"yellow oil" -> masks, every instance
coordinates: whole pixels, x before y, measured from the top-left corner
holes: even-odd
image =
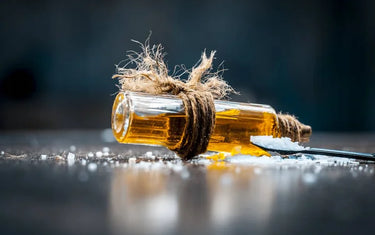
[[[250,136],[263,135],[271,135],[279,138],[277,129],[276,116],[274,113],[261,112],[233,109],[228,110],[216,113],[216,121],[214,129],[209,142],[208,149],[210,151],[226,152],[234,154],[249,154],[258,156],[265,155],[269,155],[268,153],[250,143]],[[133,112],[129,112],[130,119],[128,128],[125,135],[121,130],[114,131],[115,138],[121,143],[145,144],[154,145],[160,145],[168,147],[172,147],[180,141],[185,125],[185,113],[170,114],[166,113],[153,116],[139,116]],[[115,114],[112,120],[112,126],[119,126],[123,125],[125,117],[121,114]]]

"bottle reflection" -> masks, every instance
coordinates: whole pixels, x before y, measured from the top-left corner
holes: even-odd
[[[184,165],[182,171],[174,171],[166,166],[155,169],[141,169],[129,168],[116,170],[112,179],[110,202],[110,216],[113,229],[115,233],[143,233],[164,234],[185,232],[190,233],[209,231],[237,231],[241,227],[233,227],[233,225],[238,224],[260,228],[267,225],[273,205],[275,191],[274,182],[270,181],[270,177],[264,177],[258,168],[250,166],[235,166],[222,162],[217,162],[207,166],[198,166],[191,164]],[[190,178],[184,177],[183,171],[189,171]]]
[[[144,233],[156,233],[161,234],[173,230],[178,218],[178,203],[175,190],[172,188],[168,188],[167,179],[167,175],[161,171],[131,170],[125,170],[119,169],[114,174],[111,187],[110,204],[110,216],[113,229],[115,233],[120,233],[124,231],[135,233],[139,232]]]
[[[270,181],[270,177],[263,177],[260,168],[252,166],[236,166],[223,162],[218,162],[208,165],[206,179],[208,186],[210,201],[210,223],[213,229],[219,232],[231,230],[240,231],[245,228],[238,227],[234,229],[233,225],[238,224],[246,225],[249,232],[249,228],[259,229],[261,227],[266,225],[271,213],[275,194],[274,190],[275,188],[274,182]],[[254,230],[253,232],[258,232]]]

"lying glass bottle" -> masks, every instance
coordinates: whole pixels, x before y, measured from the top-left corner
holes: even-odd
[[[116,97],[113,105],[112,116],[112,127],[114,135],[117,141],[121,143],[153,145],[161,145],[169,148],[175,146],[180,140],[184,130],[186,117],[182,100],[176,96],[168,95],[152,95],[144,93],[128,92],[120,92]],[[214,130],[209,141],[207,149],[209,151],[249,154],[258,156],[270,154],[250,143],[250,136],[268,135],[276,137],[281,137],[276,113],[274,109],[267,105],[243,103],[215,100],[216,120]]]

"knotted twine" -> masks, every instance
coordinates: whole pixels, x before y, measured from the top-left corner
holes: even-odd
[[[130,51],[128,55],[127,63],[123,66],[116,66],[118,72],[111,78],[118,78],[121,86],[120,90],[124,91],[143,92],[155,95],[164,94],[168,94],[175,95],[182,99],[184,105],[186,118],[185,128],[180,141],[169,149],[175,152],[183,159],[188,160],[199,154],[206,152],[209,141],[215,125],[215,110],[214,99],[223,99],[230,93],[237,93],[219,76],[222,71],[212,72],[212,63],[216,52],[212,50],[208,58],[204,50],[199,63],[190,70],[185,69],[184,66],[180,66],[181,70],[180,74],[169,75],[167,66],[164,61],[163,47],[159,44],[151,47],[147,39],[145,44],[134,41],[141,45],[142,51],[141,53]],[[311,128],[300,123],[295,117],[288,115],[278,114],[278,119],[280,135],[289,137],[294,141],[300,141],[311,134]],[[190,74],[185,82],[180,79],[186,73]],[[130,64],[135,66],[129,69]]]

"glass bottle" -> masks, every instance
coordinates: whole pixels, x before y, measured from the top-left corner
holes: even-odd
[[[116,97],[113,105],[112,116],[112,125],[113,133],[117,141],[121,143],[133,144],[160,145],[167,147],[173,147],[181,138],[185,125],[185,115],[183,101],[176,96],[168,95],[152,95],[144,93],[128,92],[120,92]],[[248,154],[259,156],[264,155],[269,155],[268,153],[250,143],[250,136],[265,135],[271,135],[275,137],[281,136],[278,125],[278,120],[275,110],[271,107],[266,105],[215,100],[216,120],[214,130],[209,141],[207,150],[221,152]]]

